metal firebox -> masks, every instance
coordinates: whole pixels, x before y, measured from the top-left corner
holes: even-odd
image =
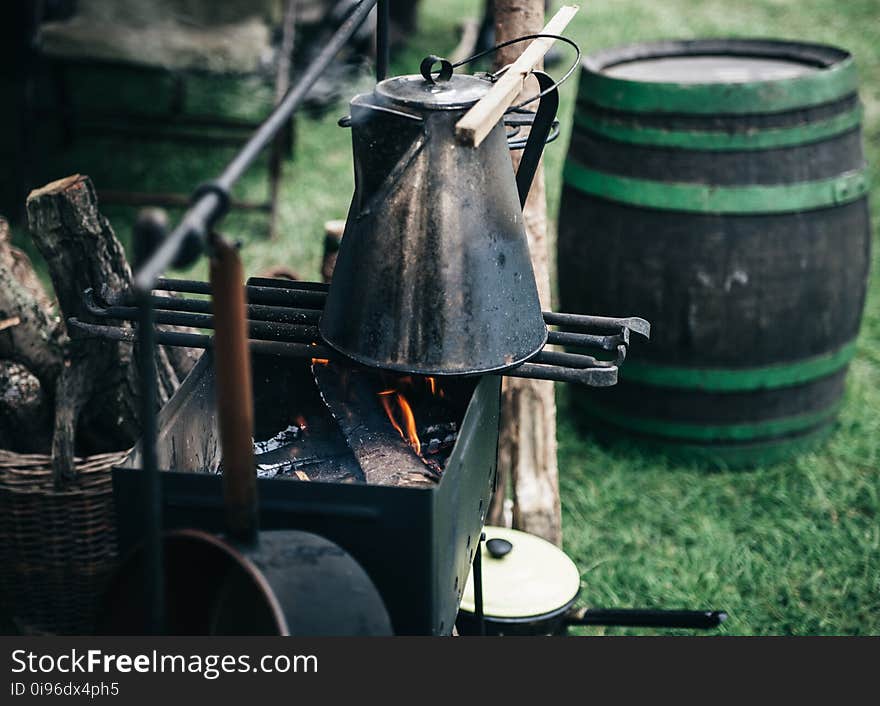
[[[397,635],[450,635],[495,482],[500,398],[500,377],[488,376],[476,380],[451,454],[439,481],[414,488],[348,483],[263,479],[258,480],[260,526],[265,529],[298,529],[316,533],[338,544],[360,563],[374,583],[384,601]],[[212,351],[206,351],[188,378],[159,415],[157,448],[161,493],[165,528],[196,528],[219,533],[224,530],[224,508],[220,474],[210,472],[221,460]],[[308,360],[254,354],[253,369],[256,429],[277,427],[279,410],[301,409],[320,404]],[[141,455],[137,449],[125,467],[114,470],[114,488],[119,520],[119,539],[122,550],[130,549],[144,537]]]

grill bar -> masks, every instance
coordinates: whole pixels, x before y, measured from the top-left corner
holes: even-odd
[[[285,323],[317,325],[320,321],[321,311],[317,309],[304,309],[256,304],[246,306],[246,312],[248,319],[256,321],[267,321]],[[210,299],[185,299],[173,297],[153,296],[150,299],[153,306],[164,311],[185,312],[209,314],[213,314],[213,306]],[[121,302],[115,305],[128,307],[133,306],[127,303],[122,303],[127,299],[123,297]]]
[[[324,359],[341,358],[336,352],[323,345],[291,341],[261,340],[249,339],[249,346],[253,353],[287,357]],[[87,323],[73,317],[67,320],[71,328],[85,335],[132,343],[139,339],[135,329],[117,326]],[[180,347],[210,349],[214,348],[214,337],[209,335],[172,331],[160,331],[156,332],[155,340],[157,344]]]
[[[624,361],[631,331],[645,336],[649,330],[647,322],[637,318],[612,318],[543,312],[545,324],[564,327],[569,331],[549,331],[547,344],[567,346],[567,352],[543,349],[525,363],[499,373],[505,375],[604,387],[616,384],[619,365]],[[342,360],[346,359],[323,343],[318,327],[328,289],[327,284],[267,278],[251,278],[246,286],[249,345],[253,352],[290,357]],[[197,299],[152,295],[149,300],[155,308],[155,323],[165,325],[210,329],[214,327],[212,303],[209,299]],[[87,313],[96,319],[137,321],[138,309],[131,293],[102,292],[107,305],[98,304],[93,292],[88,290],[83,294]],[[213,348],[213,339],[210,335],[159,330],[156,341],[163,345],[203,348]],[[180,279],[159,279],[156,290],[177,294],[210,295],[211,288],[208,282]],[[86,335],[108,337],[118,340],[133,340],[135,335],[132,329],[71,320],[72,327]],[[614,360],[602,360],[590,352],[614,353]]]
[[[265,339],[311,343],[320,341],[320,335],[317,326],[313,325],[290,323],[274,320],[248,320],[249,335],[257,339]],[[179,326],[204,329],[212,329],[216,326],[213,314],[195,313],[161,309],[157,307],[155,311],[154,320],[156,324]],[[86,306],[89,313],[101,318],[135,321],[140,313],[137,307],[111,306],[105,308],[99,307],[93,303],[89,306],[87,298]]]

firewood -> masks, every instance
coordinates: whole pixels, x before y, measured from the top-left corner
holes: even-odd
[[[8,268],[14,278],[36,301],[47,313],[52,311],[54,304],[53,299],[48,295],[39,278],[28,255],[23,251],[13,245],[11,241],[11,231],[8,221],[0,215],[0,262]]]
[[[508,377],[504,382],[498,471],[502,478],[499,488],[509,487],[514,501],[513,526],[538,535],[557,544],[561,544],[561,517],[558,481],[556,434],[556,411],[553,382]],[[542,164],[535,175],[524,211],[524,219],[539,295],[543,308],[549,309],[551,303],[545,186]],[[494,10],[496,42],[500,43],[519,36],[540,32],[544,22],[544,0],[495,0]],[[499,51],[496,57],[496,68],[513,63],[523,50],[523,44],[513,44]],[[488,520],[491,524],[503,524],[503,493],[497,493],[491,504]],[[523,98],[537,94],[536,80],[530,78],[523,93]],[[518,166],[521,152],[513,152],[514,166]]]
[[[15,362],[24,366],[36,376],[45,389],[52,390],[63,363],[64,327],[60,326],[50,307],[50,300],[43,289],[26,255],[11,245],[6,222],[0,218],[0,359]]]
[[[73,475],[73,452],[94,453],[126,449],[139,437],[139,382],[131,343],[73,336],[65,348],[63,365],[55,385],[55,422],[52,447],[53,465],[58,482]],[[73,175],[32,191],[27,200],[28,223],[34,242],[46,261],[63,319],[77,317],[85,321],[95,321],[83,306],[82,293],[87,287],[100,292],[104,286],[116,292],[127,290],[131,283],[131,273],[122,248],[109,223],[99,212],[95,190],[88,176]],[[166,402],[179,380],[163,351],[157,351],[158,397],[160,404]]]
[[[52,417],[51,400],[45,395],[38,379],[22,365],[4,359],[0,364],[0,448],[22,453],[48,453],[52,434]]]
[[[312,365],[313,375],[324,403],[332,415],[361,468],[368,483],[373,485],[416,486],[430,487],[436,479],[435,473],[410,447],[393,428],[382,408],[370,378],[364,372],[330,365]]]

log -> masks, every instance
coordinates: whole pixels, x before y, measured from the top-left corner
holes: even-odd
[[[48,453],[52,434],[52,396],[45,391],[52,391],[63,361],[64,332],[52,310],[52,304],[26,254],[11,244],[11,233],[7,221],[0,217],[0,344],[0,447],[20,453]]]
[[[76,337],[65,346],[64,361],[55,385],[55,421],[52,446],[54,471],[57,483],[74,476],[73,461],[74,450],[83,455],[128,449],[141,434],[138,416],[140,387],[131,344],[103,339]],[[27,200],[28,225],[34,242],[47,263],[63,320],[74,316],[88,322],[95,320],[83,307],[82,294],[87,287],[101,292],[104,285],[116,293],[128,289],[131,283],[131,273],[122,248],[109,223],[99,212],[95,190],[88,176],[73,175],[32,191]],[[159,386],[157,397],[161,405],[166,401],[178,383],[177,376],[161,348],[156,352]]]
[[[39,380],[22,365],[6,360],[0,360],[0,448],[24,454],[37,453],[48,453],[52,435],[52,410],[50,401],[44,393]]]
[[[37,377],[44,389],[52,390],[63,364],[65,336],[64,330],[51,310],[51,301],[39,281],[27,256],[12,246],[8,226],[5,220],[0,219],[0,313],[0,359],[15,362],[24,366]]]
[[[51,314],[55,305],[53,298],[48,295],[28,255],[23,251],[13,245],[11,229],[7,220],[0,215],[0,262],[8,268],[14,278],[36,301],[46,312]]]
[[[556,544],[561,544],[561,517],[558,482],[556,431],[556,410],[553,382],[505,377],[503,389],[498,471],[502,479],[498,487],[509,488],[513,501],[513,527],[536,534]],[[551,309],[549,255],[543,162],[536,172],[524,211],[524,219],[540,300],[544,309]],[[495,0],[494,8],[496,41],[500,43],[519,36],[541,32],[544,21],[544,0]],[[490,506],[488,520],[490,524],[504,524],[504,495],[497,492]],[[499,51],[496,57],[496,66],[501,67],[513,63],[522,51],[523,44],[514,44]],[[526,98],[538,92],[536,79],[530,78],[521,97]],[[518,166],[520,152],[513,152],[514,166]]]
[[[361,371],[332,364],[312,364],[312,371],[322,399],[339,427],[363,472],[367,483],[373,485],[412,486],[430,487],[436,479],[436,475],[415,452],[394,428],[385,412],[370,377]]]

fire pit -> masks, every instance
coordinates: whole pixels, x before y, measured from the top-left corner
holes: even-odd
[[[301,529],[326,537],[350,553],[366,570],[384,600],[396,634],[450,634],[477,544],[495,479],[500,387],[500,377],[438,381],[351,371],[351,375],[369,375],[362,385],[376,392],[370,402],[382,417],[373,416],[365,428],[378,445],[359,461],[321,395],[309,360],[254,354],[255,446],[257,464],[260,524],[263,529]],[[158,453],[166,529],[195,527],[214,532],[223,531],[223,496],[218,469],[222,468],[212,352],[206,352],[181,388],[160,413]],[[143,538],[141,454],[137,449],[125,468],[115,469],[114,482],[122,549],[131,548]],[[401,420],[405,408],[410,408],[422,447],[421,458],[394,426],[406,433],[410,425]],[[408,453],[408,462],[395,470],[388,457]],[[383,471],[369,472],[371,452]],[[352,415],[365,414],[359,406]]]
[[[328,287],[317,283],[251,278],[245,288],[253,374],[254,458],[258,482],[260,528],[307,530],[337,543],[362,565],[382,596],[397,634],[447,634],[451,631],[495,481],[501,376],[423,376],[382,371],[354,364],[323,344],[317,331]],[[224,530],[223,465],[212,336],[158,331],[158,342],[209,349],[159,416],[156,447],[165,529],[195,527],[215,533]],[[527,362],[502,373],[603,386],[614,385],[632,331],[647,336],[649,326],[641,319],[615,319],[544,312],[545,324],[565,329],[548,331],[547,341],[594,354],[542,350]],[[148,519],[141,511],[146,480],[142,452],[137,448],[126,466],[114,474],[121,548],[130,549],[143,539]],[[214,327],[213,303],[208,299],[154,296],[156,323]],[[88,291],[84,299],[90,314],[112,321],[138,316],[127,295],[104,291],[100,297]],[[158,288],[188,295],[209,294],[210,286],[203,282],[159,280]],[[120,338],[134,335],[127,329],[71,321],[81,331]]]

